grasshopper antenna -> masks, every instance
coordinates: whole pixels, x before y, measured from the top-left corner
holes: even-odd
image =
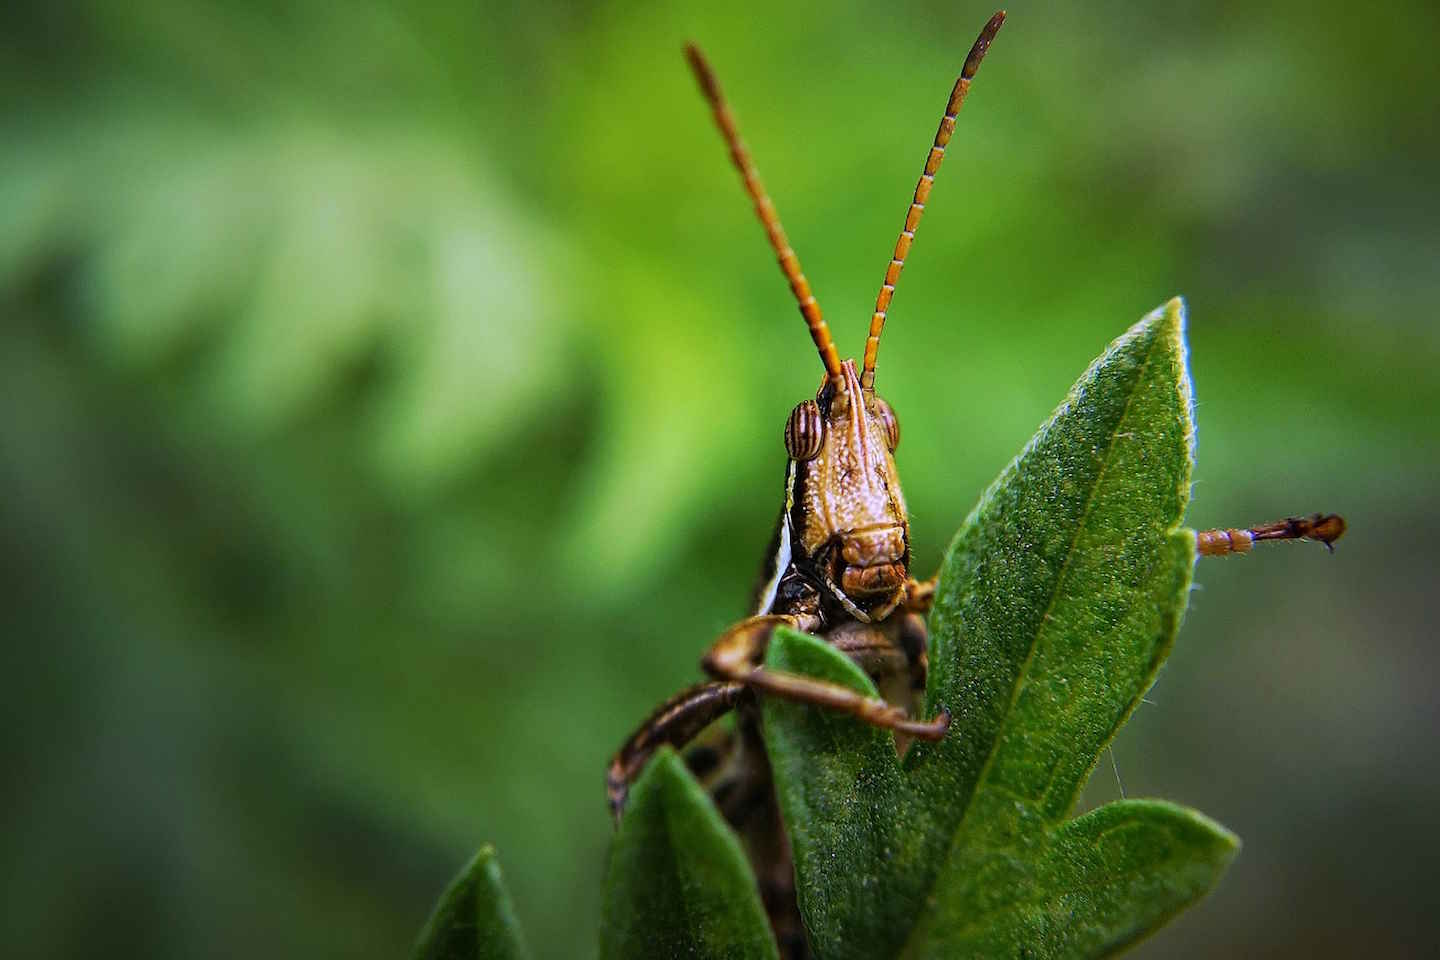
[[[887,316],[889,305],[937,173],[954,130],[957,117],[973,79],[995,36],[1005,21],[1006,14],[1003,10],[995,13],[985,25],[966,58],[961,73],[954,86],[916,188],[878,296],[865,346],[861,382],[865,390],[873,390],[879,342]]]
[[[685,54],[695,74],[702,91],[711,105],[715,119],[727,143],[732,160],[742,176],[744,184],[798,304],[831,382],[837,384],[843,383],[843,370],[827,324],[779,220],[778,215],[760,180],[748,150],[739,135],[732,112],[725,100],[713,71],[698,47],[692,43],[685,46]]]
[[[1308,517],[1293,517],[1244,529],[1215,529],[1198,532],[1196,536],[1197,553],[1201,556],[1217,556],[1248,553],[1256,542],[1275,540],[1308,540],[1320,542],[1333,553],[1333,543],[1343,535],[1346,529],[1345,520],[1340,515],[1316,513]]]

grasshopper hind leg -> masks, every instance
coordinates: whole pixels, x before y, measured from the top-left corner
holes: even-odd
[[[745,685],[737,682],[709,682],[687,688],[663,703],[630,737],[613,757],[606,776],[607,795],[613,817],[618,825],[628,794],[628,790],[655,751],[665,744],[681,750],[715,720],[734,709],[741,699],[751,696]]]

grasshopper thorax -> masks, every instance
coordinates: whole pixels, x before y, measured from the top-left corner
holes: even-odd
[[[890,406],[871,389],[863,389],[854,360],[845,360],[839,378],[826,377],[814,400],[797,405],[785,429],[789,459],[783,536],[792,568],[819,590],[822,607],[837,615],[868,621],[884,619],[903,599],[909,564],[908,517],[892,453],[899,438],[898,423]]]

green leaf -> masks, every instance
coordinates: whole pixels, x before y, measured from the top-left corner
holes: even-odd
[[[414,955],[417,960],[518,960],[528,956],[508,892],[504,886],[494,848],[487,845],[481,849],[445,892],[421,934]]]
[[[1045,844],[1023,860],[1016,858],[987,876],[980,873],[966,879],[968,889],[955,891],[948,899],[964,902],[968,909],[962,922],[940,934],[933,934],[916,953],[927,955],[993,957],[1093,957],[1110,955],[1142,938],[1212,888],[1238,848],[1238,839],[1195,811],[1155,800],[1127,800],[1108,804],[1047,833]]]
[[[610,851],[602,924],[600,957],[621,960],[649,957],[730,958],[777,958],[777,951],[750,867],[736,838],[674,750],[664,748],[658,752],[631,790],[629,803]]]
[[[915,917],[920,889],[903,887],[903,876],[920,868],[907,808],[911,797],[890,735],[840,714],[771,698],[762,699],[765,739],[782,811],[796,861],[800,904],[814,952],[821,958],[891,956]],[[814,675],[874,695],[875,687],[854,662],[834,648],[814,638],[782,628],[771,639],[765,664],[769,669]]]
[[[1066,820],[1099,754],[1137,705],[1172,646],[1189,590],[1194,553],[1193,533],[1179,526],[1188,501],[1194,429],[1179,299],[1136,323],[1093,364],[1020,455],[985,493],[946,553],[932,616],[927,716],[946,705],[955,717],[949,736],[937,744],[918,744],[898,763],[891,738],[845,717],[767,699],[764,704],[766,739],[795,856],[801,906],[816,953],[822,957],[1014,955],[1057,957],[1104,956],[1152,930],[1211,887],[1236,850],[1236,839],[1201,816],[1161,803],[1117,803],[1076,820]],[[843,655],[818,641],[783,631],[772,641],[766,663],[869,689],[868,680]]]

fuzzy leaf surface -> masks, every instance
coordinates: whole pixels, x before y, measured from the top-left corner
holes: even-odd
[[[1146,935],[1211,888],[1236,850],[1235,838],[1198,814],[1160,802],[1122,802],[1067,820],[1096,759],[1140,701],[1171,648],[1186,602],[1194,559],[1194,532],[1180,528],[1189,493],[1194,427],[1184,337],[1184,306],[1178,299],[1146,316],[1110,345],[1073,387],[1063,403],[982,497],[946,552],[932,614],[926,716],[946,705],[955,716],[951,731],[939,744],[918,744],[898,763],[889,736],[844,718],[767,699],[764,706],[767,745],[795,855],[801,905],[815,950],[820,957],[969,956],[1086,957],[1107,955]],[[772,641],[766,665],[824,676],[865,690],[869,681],[839,653],[812,639],[784,632]]]
[[[735,836],[673,749],[661,748],[632,788],[628,805],[611,848],[602,919],[600,954],[602,960],[679,957],[775,960],[777,951],[750,867]]]

